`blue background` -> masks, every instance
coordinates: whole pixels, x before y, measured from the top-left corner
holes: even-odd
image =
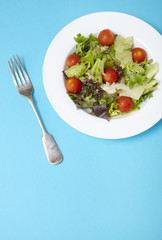
[[[162,121],[158,122],[154,127],[137,136],[121,140],[105,140],[95,138],[82,134],[65,123],[53,109],[48,100],[43,86],[42,71],[44,57],[48,47],[53,38],[66,24],[79,17],[90,13],[102,11],[114,11],[127,13],[140,18],[150,24],[162,34],[162,0],[124,1],[117,0],[109,1],[105,0],[95,1],[64,1],[37,0],[19,1],[4,1],[0,0],[0,107],[1,111],[0,118],[1,131],[0,136],[0,239],[7,240],[22,240],[31,239],[48,240],[52,239],[57,240],[91,240],[106,239],[117,240],[162,240]],[[17,53],[23,61],[35,88],[34,95],[37,106],[48,131],[53,134],[64,156],[64,160],[60,165],[52,166],[47,161],[41,141],[42,133],[32,109],[28,101],[17,93],[10,74],[7,62],[9,58]]]

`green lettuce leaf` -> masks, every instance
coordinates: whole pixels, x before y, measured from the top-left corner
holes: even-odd
[[[142,95],[139,99],[140,100],[133,99],[133,110],[132,108],[133,112],[135,110],[139,110],[140,108],[141,103],[143,102],[148,98],[149,98],[153,97],[151,92],[147,93],[146,93]]]
[[[159,70],[159,66],[157,62],[153,64],[147,64],[146,67],[146,76],[148,79],[152,79],[157,73]]]
[[[98,58],[101,59],[104,57],[105,57],[110,60],[111,59],[109,55],[107,54],[109,50],[108,46],[96,45],[91,43],[89,49],[86,53],[85,51],[83,56],[82,56],[80,61],[83,62],[89,62],[91,67],[93,67],[94,63]]]
[[[124,51],[125,50],[131,49],[133,45],[133,39],[132,35],[131,37],[124,38],[123,36],[119,35],[115,38],[114,44],[114,48],[116,52],[120,52],[120,53]]]
[[[146,93],[150,92],[156,89],[157,81],[158,80],[154,79],[149,82],[142,85],[140,85],[136,84],[133,88],[131,88],[123,83],[118,83],[109,85],[108,83],[104,84],[101,85],[101,88],[109,94],[113,94],[117,92],[116,91],[118,92],[119,96],[125,96],[130,97],[134,99],[139,100],[142,95]]]
[[[81,57],[81,62],[86,62],[84,63],[88,62],[92,68],[94,64],[94,56],[91,49],[90,49],[85,56]]]
[[[99,58],[101,55],[102,54],[107,54],[109,51],[109,47],[107,46],[97,45],[93,48],[92,53],[95,57],[95,58]]]
[[[89,67],[89,64],[81,63],[79,63],[65,70],[64,72],[67,76],[68,77],[74,77],[79,78],[84,75]]]
[[[94,37],[91,33],[88,38],[87,38],[83,36],[79,33],[75,38],[74,36],[74,40],[77,42],[76,51],[75,49],[74,53],[79,55],[81,56],[85,56],[86,52],[92,47],[92,48],[97,45],[98,45],[98,40],[95,36]]]
[[[114,44],[115,56],[115,57],[120,63],[121,67],[123,68],[127,66],[127,65],[132,63],[132,54],[131,50],[133,43],[133,37],[129,37],[125,38],[123,36],[119,35],[115,38]]]
[[[112,102],[109,107],[108,113],[109,111],[109,116],[112,117],[119,115],[121,113],[117,106],[117,103],[116,102]]]
[[[136,62],[133,62],[133,60],[130,62],[131,63],[126,65],[126,69],[133,72],[134,73],[140,74],[144,74],[145,72],[144,66],[143,66]]]
[[[96,102],[96,99],[93,97],[92,92],[91,94],[83,99],[82,100],[81,104],[81,108],[91,108],[92,107],[94,102]]]
[[[94,82],[97,82],[102,83],[102,74],[104,74],[104,69],[105,63],[107,59],[105,58],[101,59],[97,59],[94,65],[90,71],[90,72],[94,77]]]
[[[135,63],[132,64],[126,68],[125,68],[124,72],[126,83],[129,87],[133,87],[135,85],[133,84],[138,84],[142,85],[144,83],[149,81],[147,80],[151,80],[157,73],[159,69],[158,67],[158,63],[156,63],[152,64],[148,62],[147,64],[143,65],[143,67],[142,67],[139,65],[138,67],[138,63]],[[134,65],[136,64],[136,66]],[[141,67],[141,71],[140,69]]]
[[[143,74],[134,72],[127,69],[124,70],[124,75],[126,82],[127,85],[131,88],[135,85],[133,84],[138,84],[142,85],[146,80],[147,82],[147,79],[145,75]]]
[[[133,37],[129,37],[125,38],[123,36],[119,35],[118,35],[115,40],[114,42],[115,58],[119,61],[122,68],[127,68],[127,70],[132,71],[130,72],[141,74],[145,72],[144,67],[138,63],[137,62],[133,62],[132,57],[132,51],[133,41]]]

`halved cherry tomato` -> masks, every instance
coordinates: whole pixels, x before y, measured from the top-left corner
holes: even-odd
[[[81,91],[82,85],[81,81],[78,79],[74,77],[70,77],[72,78],[68,78],[66,81],[65,86],[67,91],[74,94],[75,93],[77,93]]]
[[[72,54],[68,56],[66,62],[66,63],[69,68],[73,66],[74,65],[75,65],[79,62],[81,57],[79,55],[75,54]]]
[[[145,50],[141,48],[133,48],[132,51],[132,58],[135,63],[137,61],[139,63],[145,60],[146,56],[147,55]]]
[[[113,44],[115,38],[113,33],[108,29],[105,29],[101,31],[98,36],[98,40],[101,45],[104,45],[109,46]]]
[[[102,77],[105,83],[106,82],[107,82],[111,84],[117,81],[118,77],[118,76],[117,72],[113,69],[111,68],[109,68],[105,70],[104,73],[106,75],[102,75]]]
[[[133,106],[133,101],[130,97],[122,96],[120,97],[116,100],[118,109],[122,112],[130,112],[128,111],[132,110]]]

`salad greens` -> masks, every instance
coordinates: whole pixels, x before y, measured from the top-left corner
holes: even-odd
[[[91,34],[86,38],[79,33],[74,39],[77,43],[75,51],[72,53],[80,56],[80,62],[64,71],[64,73],[67,78],[74,77],[78,78],[82,83],[82,88],[80,92],[76,94],[68,93],[78,108],[90,108],[92,114],[107,119],[124,113],[122,113],[118,108],[116,101],[120,96],[125,96],[130,97],[133,101],[133,108],[131,111],[139,109],[142,102],[148,98],[152,97],[152,93],[157,87],[158,81],[154,78],[158,70],[158,62],[153,63],[153,59],[145,60],[139,63],[132,61],[133,36],[125,38],[120,35],[115,36],[114,43],[110,46],[105,46],[101,45],[96,37]],[[118,73],[118,77],[117,81],[111,84],[107,82],[105,84],[103,81],[104,70],[108,68],[112,68]]]

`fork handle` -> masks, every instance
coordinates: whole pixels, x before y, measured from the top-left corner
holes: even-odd
[[[52,135],[51,135],[46,131],[42,122],[35,106],[34,101],[32,97],[33,96],[29,96],[28,98],[29,102],[31,105],[35,113],[43,133],[42,140],[46,155],[49,162],[50,163],[55,165],[59,163],[63,160],[63,157],[54,139]]]
[[[60,161],[61,163],[63,158],[61,153],[54,139],[52,138],[54,137],[46,132],[47,133],[43,134],[42,139],[43,144],[47,158],[50,163],[55,165],[60,163]]]

